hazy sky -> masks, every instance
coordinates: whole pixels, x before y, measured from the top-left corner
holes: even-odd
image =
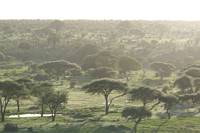
[[[0,0],[0,19],[133,19],[154,20],[200,20],[200,0]]]

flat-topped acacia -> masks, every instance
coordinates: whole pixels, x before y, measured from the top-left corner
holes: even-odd
[[[93,80],[93,81],[83,86],[82,89],[87,93],[103,95],[105,99],[105,114],[108,114],[109,110],[109,108],[113,100],[121,96],[125,95],[127,91],[127,87],[126,83],[122,82],[121,81],[108,78],[103,78],[101,79]],[[110,102],[109,99],[109,95],[114,91],[116,91],[121,93],[121,94],[117,96],[110,99]]]

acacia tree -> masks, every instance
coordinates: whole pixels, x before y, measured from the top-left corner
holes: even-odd
[[[112,104],[113,100],[126,94],[127,89],[126,85],[127,84],[120,81],[112,79],[106,78],[102,78],[104,79],[100,79],[94,80],[91,82],[83,86],[82,89],[87,93],[103,95],[105,100],[105,114],[107,115],[109,112],[110,105]],[[116,91],[121,93],[123,93],[110,99],[109,98],[110,94],[114,91]]]
[[[198,68],[194,68],[196,67],[192,68],[187,68],[189,69],[185,70],[185,73],[188,77],[188,79],[189,77],[192,82],[193,80],[192,84],[193,88],[192,87],[193,93],[194,93],[198,92],[200,88],[200,69]]]
[[[103,67],[109,67],[115,69],[117,68],[117,56],[114,55],[111,51],[107,50],[103,51],[102,51],[95,54],[86,56],[82,65],[83,68],[86,69],[92,68]]]
[[[5,118],[5,117],[7,106],[9,102],[16,94],[19,89],[21,89],[21,86],[15,82],[13,81],[4,81],[0,82],[0,109],[1,117],[1,121],[4,122]]]
[[[146,118],[151,117],[152,114],[151,111],[150,111],[143,107],[126,107],[122,112],[122,117],[124,117],[128,119],[129,120],[130,120],[134,121],[134,125],[131,132],[133,133],[137,133],[137,128],[139,124],[142,120]]]
[[[167,119],[161,123],[155,131],[156,133],[159,132],[160,128],[165,124],[171,119],[171,114],[170,110],[179,102],[177,97],[173,95],[166,94],[162,94],[159,98],[159,101],[163,103],[164,110],[165,110],[167,115]]]
[[[118,66],[119,66],[120,73],[124,75],[126,78],[128,82],[129,78],[128,74],[132,71],[137,71],[141,69],[141,64],[135,59],[128,56],[123,56],[119,58]]]
[[[186,72],[185,70],[185,74],[194,78],[199,78],[200,76],[200,69],[198,68],[192,68],[188,69]]]
[[[90,60],[93,58],[89,58],[91,59],[87,61],[88,60],[85,60],[86,57],[90,55],[93,55],[99,52],[100,49],[98,45],[97,45],[93,42],[86,42],[82,40],[81,43],[81,44],[76,51],[72,54],[72,58],[74,61],[80,63],[78,64],[83,64],[84,62],[85,66],[85,68],[83,65],[84,70],[86,68],[87,70],[87,66],[90,67],[91,67],[90,62],[92,62],[95,60]]]
[[[147,107],[146,108],[148,107],[151,110],[157,105],[160,103],[159,98],[161,94],[160,91],[153,89],[150,88],[145,86],[141,86],[141,87],[136,88],[129,91],[128,94],[128,99],[131,101],[140,101],[142,103],[143,107]],[[156,103],[152,105],[152,102],[154,102]]]
[[[162,94],[159,99],[159,101],[163,103],[164,110],[166,110],[166,113],[168,117],[166,118],[170,119],[171,118],[171,114],[170,111],[174,105],[176,105],[178,102],[178,98],[176,96],[167,94]]]
[[[20,108],[20,99],[23,99],[27,97],[28,95],[28,90],[23,86],[21,86],[15,94],[13,98],[16,102],[17,104],[17,113],[19,116]]]
[[[99,68],[89,69],[88,71],[89,75],[93,77],[98,79],[101,78],[112,78],[116,77],[117,72],[112,69],[113,68],[105,67],[97,67]]]
[[[140,87],[133,89],[128,92],[128,99],[131,101],[140,101],[142,104],[142,106],[136,107],[129,107],[124,109],[122,113],[122,116],[134,120],[134,126],[132,130],[133,133],[135,133],[137,132],[137,128],[141,121],[146,118],[149,117],[151,117],[151,110],[153,110],[156,106],[160,104],[159,98],[161,94],[159,91],[152,89],[148,87],[143,86],[141,87]],[[153,103],[155,104],[152,104]]]
[[[33,93],[33,95],[37,97],[39,99],[39,103],[41,107],[41,117],[43,117],[45,106],[45,105],[47,102],[48,96],[52,94],[53,90],[53,85],[47,82],[43,82],[45,83],[42,83],[38,85],[35,86],[32,93]]]
[[[198,93],[184,94],[179,96],[179,100],[181,103],[185,103],[191,105],[198,105],[200,102],[200,94],[198,91]]]
[[[163,80],[164,77],[170,76],[173,71],[174,71],[175,67],[175,66],[172,65],[172,64],[160,62],[155,62],[151,64],[150,63],[150,68],[154,71],[160,76],[160,80]]]
[[[42,69],[52,77],[56,77],[58,79],[60,77],[62,77],[66,75],[66,72],[74,71],[74,69],[78,69],[79,70],[81,69],[77,64],[73,63],[63,60],[59,60],[55,61],[49,61],[44,63],[40,65],[39,66],[40,69]]]
[[[46,103],[48,106],[52,115],[52,121],[56,121],[55,120],[58,109],[62,107],[62,104],[65,104],[67,102],[68,98],[67,93],[62,91],[58,91],[56,92],[50,93],[47,98]]]
[[[183,76],[181,77],[175,80],[177,81],[174,82],[174,86],[177,86],[180,90],[180,92],[185,94],[186,93],[192,93],[193,91],[192,82],[191,84],[191,79],[190,78],[186,76]]]
[[[33,85],[31,80],[29,79],[22,78],[15,81],[17,82],[17,83],[21,85],[21,86],[16,93],[14,99],[16,100],[17,106],[17,114],[19,114],[20,110],[20,100],[23,99],[27,98],[29,94],[30,90],[31,92],[32,86]]]

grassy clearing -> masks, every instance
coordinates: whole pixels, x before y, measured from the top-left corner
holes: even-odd
[[[42,118],[15,118],[11,119],[7,118],[5,123],[0,123],[0,131],[3,133],[3,125],[6,123],[17,123],[20,129],[18,132],[30,132],[30,126],[34,132],[39,133],[55,133],[53,132],[62,133],[112,133],[114,130],[114,133],[124,133],[129,132],[132,126],[132,122],[125,119],[121,117],[121,109],[131,103],[126,103],[126,97],[122,97],[114,102],[114,106],[111,107],[111,112],[108,116],[104,116],[104,109],[103,105],[104,101],[103,97],[94,95],[86,94],[79,90],[74,89],[69,91],[69,102],[66,109],[59,113],[63,113],[63,116],[58,116],[55,122],[51,122],[51,118],[46,117]],[[188,132],[192,133],[196,133],[200,132],[200,117],[185,117],[183,118],[173,118],[163,126],[160,130],[161,133],[188,133]],[[156,119],[152,119],[144,120],[139,127],[140,132],[148,133],[157,128],[159,124],[161,124],[164,120],[160,119]],[[24,100],[22,102],[22,106],[21,110],[23,113],[27,113],[30,106],[36,106],[35,101],[30,101]],[[13,100],[7,109],[11,112],[15,112],[15,105]],[[40,110],[35,110],[31,112],[36,112]],[[113,96],[117,94],[112,94]]]

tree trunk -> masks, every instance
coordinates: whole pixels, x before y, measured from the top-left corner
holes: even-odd
[[[143,103],[143,107],[146,107],[146,103],[147,104],[145,100]]]
[[[4,122],[5,120],[6,109],[10,99],[6,97],[4,97],[4,102],[1,101],[0,109],[1,107],[0,112],[1,110],[0,114],[1,112],[1,122]],[[4,103],[4,104],[3,105],[3,103]]]
[[[168,119],[171,119],[171,115],[168,109],[167,108],[167,113]]]
[[[134,132],[132,133],[137,133],[137,129],[138,123],[136,123],[134,127],[134,131],[133,129]]]
[[[19,119],[20,106],[20,103],[18,97],[16,101],[17,103],[17,113]]]
[[[137,133],[137,129],[138,125],[141,121],[141,118],[139,118],[135,123],[133,130],[132,128],[132,133]]]
[[[0,108],[1,120],[2,121],[3,108],[2,101],[1,99],[0,105],[1,103]]]
[[[20,110],[20,103],[18,98],[16,102],[17,102],[17,114],[19,114]]]
[[[1,112],[1,122],[4,122],[5,120],[5,113],[3,112]]]
[[[55,121],[55,115],[52,115],[52,121]]]
[[[55,121],[56,113],[55,113],[53,114],[52,115],[52,121]]]
[[[105,95],[105,114],[106,116],[109,112],[108,97],[108,95]]]
[[[41,117],[43,117],[44,111],[44,104],[42,102],[41,107]]]

